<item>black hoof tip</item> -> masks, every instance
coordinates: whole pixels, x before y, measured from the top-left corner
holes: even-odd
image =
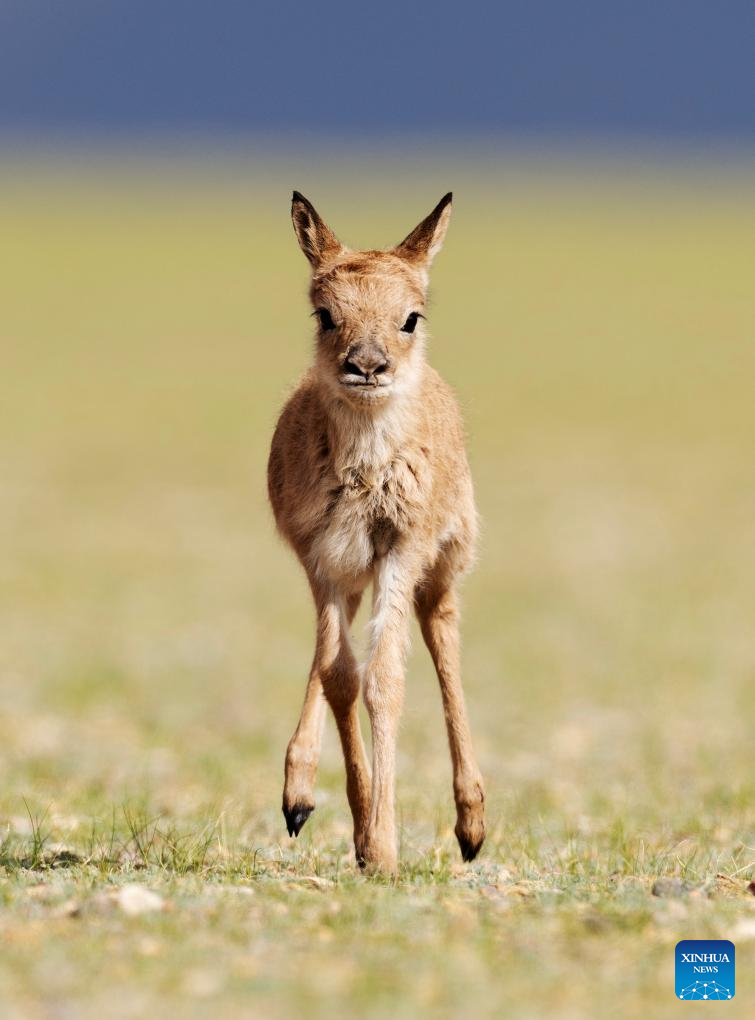
[[[284,815],[289,836],[293,836],[298,837],[299,833],[312,812],[315,808],[298,804],[290,809],[283,808]]]
[[[478,854],[484,842],[484,837],[474,842],[457,833],[457,837],[461,852],[462,857],[465,862],[470,862],[474,860]]]

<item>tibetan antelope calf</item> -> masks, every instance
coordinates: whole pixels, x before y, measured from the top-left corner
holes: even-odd
[[[476,514],[459,410],[451,390],[425,360],[424,312],[430,263],[441,247],[451,212],[451,193],[397,246],[389,250],[352,251],[340,243],[306,198],[294,191],[291,214],[297,239],[312,268],[310,294],[317,325],[314,363],[284,407],[273,438],[268,467],[269,496],[279,530],[292,547],[306,571],[317,613],[316,647],[300,720],[286,752],[283,808],[289,835],[297,835],[314,807],[313,790],[327,703],[334,713],[345,759],[347,795],[353,817],[356,858],[369,871],[396,872],[397,852],[394,806],[396,740],[404,687],[404,661],[411,609],[415,609],[439,678],[450,747],[457,818],[455,830],[464,860],[474,859],[485,837],[483,783],[473,752],[460,675],[456,581],[472,560],[476,531]],[[349,628],[368,583],[373,582],[370,654],[364,667],[358,667],[349,640]],[[371,724],[372,762],[369,768],[357,716],[360,684]]]

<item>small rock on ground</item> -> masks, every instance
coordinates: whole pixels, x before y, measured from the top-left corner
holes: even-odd
[[[692,884],[678,878],[659,878],[654,883],[651,891],[654,896],[661,897],[671,897],[676,898],[688,895],[697,888]]]
[[[128,884],[119,889],[116,900],[120,909],[129,916],[134,916],[163,910],[165,906],[165,901],[160,895],[144,886],[136,884]]]

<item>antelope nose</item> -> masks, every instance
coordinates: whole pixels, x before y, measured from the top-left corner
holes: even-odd
[[[383,351],[374,348],[367,350],[360,350],[354,349],[350,351],[343,365],[343,373],[362,376],[366,381],[387,371],[389,367],[389,363],[387,357]]]

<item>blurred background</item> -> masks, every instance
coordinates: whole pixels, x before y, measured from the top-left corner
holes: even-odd
[[[294,868],[304,850],[329,862],[348,861],[350,828],[334,728],[327,732],[315,814],[297,845],[286,839],[279,810],[284,749],[297,718],[311,655],[314,622],[303,574],[274,534],[265,494],[265,460],[278,409],[311,355],[307,267],[289,226],[290,191],[303,190],[345,243],[370,248],[398,242],[449,188],[455,192],[453,224],[433,272],[430,359],[456,389],[464,410],[483,526],[479,563],[464,588],[464,664],[473,728],[489,792],[491,834],[483,862],[530,876],[559,872],[582,854],[602,869],[702,861],[701,871],[746,865],[753,842],[755,437],[753,270],[755,266],[755,7],[749,2],[517,3],[293,3],[4,0],[0,12],[0,813],[9,841],[34,835],[25,804],[59,842],[78,849],[127,802],[193,831],[221,816],[231,845]],[[416,632],[401,745],[399,793],[404,861],[455,862],[450,774],[436,682]],[[55,990],[60,960],[51,947],[34,962],[33,981]],[[463,949],[447,971],[468,997]],[[393,976],[398,1003],[421,965]],[[95,980],[84,965],[71,984]]]

